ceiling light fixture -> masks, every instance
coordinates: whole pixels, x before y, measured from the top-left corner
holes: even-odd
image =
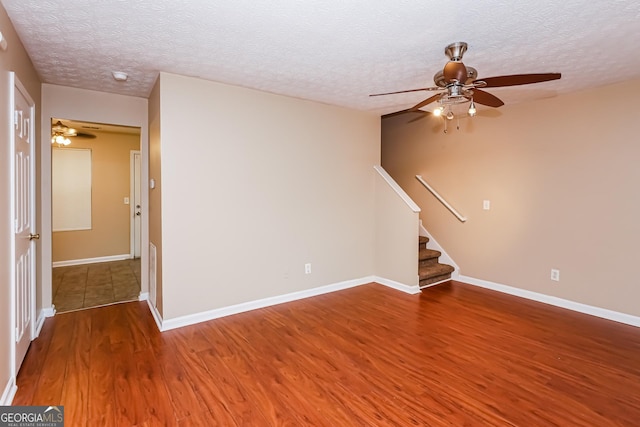
[[[431,112],[435,117],[441,117],[445,118],[444,123],[444,133],[448,133],[447,125],[446,121],[451,121],[455,118],[459,119],[456,128],[459,129],[459,121],[460,117],[464,117],[464,112],[459,105],[462,106],[467,103],[470,103],[467,112],[469,117],[473,117],[476,115],[477,111],[473,97],[473,91],[465,88],[458,84],[451,84],[446,87],[449,93],[445,93],[440,96],[438,100],[439,106]]]
[[[114,71],[112,72],[113,78],[117,81],[127,81],[128,78],[128,74],[124,72],[120,71]]]
[[[477,111],[472,97],[471,102],[468,111],[469,116],[473,117],[475,116]]]
[[[64,134],[60,132],[55,132],[53,136],[52,137],[51,142],[52,144],[56,144],[60,147],[62,146],[66,146],[70,145],[71,142],[69,138],[64,136]]]
[[[0,31],[0,49],[4,51],[6,51],[8,46],[7,41],[3,34]]]
[[[54,124],[53,124],[51,129],[52,133],[51,143],[56,144],[60,147],[63,146],[67,146],[71,144],[69,137],[77,136],[77,132],[76,129],[64,125],[61,121],[58,121]]]

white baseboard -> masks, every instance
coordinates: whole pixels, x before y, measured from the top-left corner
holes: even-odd
[[[4,390],[0,398],[0,406],[10,406],[17,391],[17,387],[15,381],[15,377],[11,377],[6,385]]]
[[[640,317],[614,311],[598,307],[588,305],[560,298],[518,288],[461,275],[456,279],[462,282],[481,287],[551,305],[594,316],[634,326],[640,327]]]
[[[166,331],[207,321],[222,317],[280,304],[342,290],[374,282],[410,294],[417,294],[421,292],[418,286],[411,286],[375,276],[370,276],[315,288],[247,302],[202,312],[170,319],[163,320],[156,308],[152,306],[151,302],[147,299],[148,304],[155,321],[160,331]]]
[[[373,276],[370,281],[375,282],[394,289],[410,294],[416,294],[420,293],[420,288],[418,285],[410,286],[402,283],[387,279],[375,276]]]
[[[52,263],[53,268],[66,266],[70,266],[87,264],[107,262],[118,261],[132,259],[131,254],[122,254],[120,255],[116,255],[101,257],[81,259],[61,261],[57,261]]]
[[[221,308],[165,320],[160,320],[160,330],[165,331],[227,316],[257,309],[302,299],[354,287],[375,281],[373,276],[346,281],[302,291],[251,301]]]
[[[47,308],[43,308],[38,314],[37,320],[36,323],[36,329],[34,338],[38,337],[44,324],[45,319],[49,317],[53,317],[54,316],[56,311],[54,306]]]
[[[158,328],[162,333],[163,329],[163,321],[162,317],[155,306],[153,306],[152,302],[148,299],[146,300],[152,315],[156,324]]]
[[[451,280],[458,280],[458,279],[453,277],[453,273],[452,276],[452,277],[448,279],[446,279],[436,282],[429,284],[419,288],[420,290],[429,288],[443,283],[447,282]]]

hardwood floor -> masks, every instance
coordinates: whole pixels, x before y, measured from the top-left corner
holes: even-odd
[[[240,314],[159,334],[145,303],[134,302],[62,314],[47,320],[40,337],[32,343],[19,376],[15,405],[65,405],[66,426],[163,426],[638,426],[640,421],[640,329],[454,282],[423,290],[421,295],[408,295],[374,284]]]

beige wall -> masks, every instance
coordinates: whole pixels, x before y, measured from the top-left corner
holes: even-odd
[[[14,344],[11,339],[11,329],[10,306],[11,298],[10,289],[11,277],[10,273],[11,259],[10,253],[12,238],[12,213],[10,209],[10,161],[12,156],[8,142],[13,128],[10,118],[9,89],[9,72],[14,71],[17,77],[25,87],[36,104],[36,117],[39,118],[41,93],[39,78],[18,37],[3,7],[0,4],[0,30],[3,36],[7,39],[8,47],[6,51],[0,51],[0,108],[0,188],[0,398],[5,391],[11,377],[11,350]],[[41,217],[37,214],[36,225],[38,231]],[[39,135],[39,120],[36,120],[36,135]],[[36,253],[39,257],[41,252],[40,247],[36,246]],[[40,191],[40,184],[37,180],[36,185],[38,195]],[[39,167],[39,159],[36,155],[36,167]],[[40,275],[36,274],[38,285],[40,284]]]
[[[417,206],[410,206],[381,175],[376,173],[375,202],[375,275],[381,278],[388,279],[407,286],[418,286],[418,262],[419,214]]]
[[[139,127],[141,131],[140,139],[142,187],[142,209],[141,282],[142,292],[147,292],[148,282],[148,219],[148,188],[146,184],[148,173],[148,103],[147,99],[48,84],[42,84],[41,151],[41,162],[42,192],[40,202],[42,221],[41,235],[42,255],[39,260],[42,266],[41,304],[40,308],[50,308],[52,299],[51,290],[52,242],[51,217],[51,155],[50,128],[51,118],[58,117],[81,121]]]
[[[138,151],[140,147],[140,135],[103,132],[92,132],[96,135],[95,139],[72,138],[71,148],[91,148],[92,176],[92,189],[91,208],[92,226],[91,230],[54,232],[52,238],[52,258],[54,262],[130,254],[130,224],[131,216],[130,205],[124,204],[124,197],[130,197],[130,187],[131,151]]]
[[[380,119],[375,115],[197,79],[161,73],[160,79],[162,204],[162,268],[163,318],[168,319],[240,303],[369,276],[373,273],[374,175],[373,165],[379,163],[380,143]],[[304,275],[304,263],[312,263],[312,274]]]
[[[432,117],[408,123],[413,117],[401,116],[383,120],[382,164],[421,207],[424,225],[460,267],[462,275],[490,281],[636,316],[640,315],[640,289],[637,285],[635,266],[640,258],[640,202],[638,186],[640,182],[640,149],[637,99],[640,95],[640,80],[522,104],[502,107],[489,117],[479,117],[461,122],[461,130],[442,134],[442,124]],[[433,198],[413,177],[419,173],[469,220],[461,224]],[[551,268],[560,269],[560,283],[549,280]],[[491,200],[491,211],[482,211],[482,201]]]
[[[161,152],[161,144],[160,126],[161,122],[160,113],[160,79],[158,79],[149,98],[149,130],[150,134],[149,145],[149,178],[155,180],[155,188],[149,190],[149,240],[156,248],[156,276],[155,280],[156,286],[155,305],[160,315],[163,316],[162,283],[162,213],[161,209],[162,193]]]

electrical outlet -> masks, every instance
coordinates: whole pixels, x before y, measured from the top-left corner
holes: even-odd
[[[483,200],[483,210],[490,210],[490,204],[491,204],[489,200]]]
[[[311,274],[311,263],[306,263],[305,266],[305,274]]]
[[[550,275],[551,280],[555,281],[559,281],[560,279],[560,271],[557,269],[551,269],[551,277]]]

